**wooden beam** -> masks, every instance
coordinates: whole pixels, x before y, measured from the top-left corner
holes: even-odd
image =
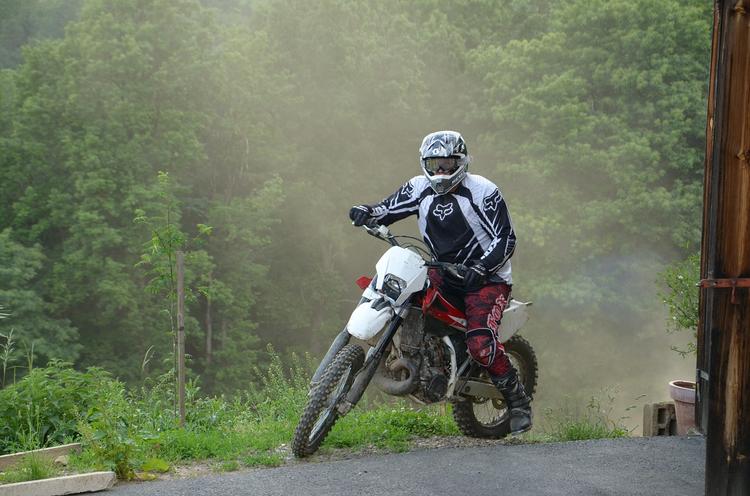
[[[750,0],[716,0],[707,130],[707,144],[702,251],[702,279],[713,281],[724,279],[742,280],[750,277]],[[696,412],[704,428],[707,439],[706,456],[706,495],[748,495],[750,491],[750,290],[740,285],[705,284],[701,291],[700,308],[698,368],[707,374],[699,388],[701,399]]]
[[[184,322],[185,304],[184,273],[184,254],[181,250],[176,253],[177,275],[177,354],[178,382],[178,395],[179,424],[182,428],[185,423],[185,326]]]

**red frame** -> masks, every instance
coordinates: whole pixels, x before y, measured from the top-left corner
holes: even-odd
[[[421,307],[424,314],[431,316],[453,328],[464,331],[466,330],[466,314],[446,300],[435,287],[430,286],[426,290],[415,295],[414,304]],[[361,276],[356,280],[356,284],[363,290],[369,286],[373,278],[365,276]]]

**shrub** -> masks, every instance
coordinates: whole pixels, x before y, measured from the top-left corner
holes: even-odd
[[[126,399],[123,383],[116,382],[101,394],[96,404],[91,407],[89,415],[78,423],[77,428],[81,438],[84,448],[93,454],[100,464],[114,471],[120,479],[132,479],[136,463],[136,453],[142,450],[143,441],[142,433],[138,431],[134,413],[131,403]]]
[[[296,354],[291,354],[291,364],[285,374],[285,368],[279,355],[269,345],[270,365],[266,371],[256,370],[256,374],[260,377],[261,389],[252,388],[248,396],[248,401],[252,407],[253,412],[259,420],[273,420],[288,421],[296,423],[307,400],[309,381],[312,375],[310,371],[314,370],[311,358],[307,356],[305,362]]]
[[[53,361],[45,368],[36,368],[19,382],[0,391],[0,453],[7,453],[65,443],[78,437],[78,423],[90,417],[102,400],[102,396],[114,390],[122,393],[123,389],[122,385],[110,377],[108,373],[98,368],[91,368],[84,372],[75,371],[65,362]]]
[[[700,254],[696,253],[684,260],[675,263],[669,266],[659,275],[660,279],[669,289],[668,293],[660,295],[669,309],[670,316],[668,330],[672,332],[681,331],[691,332],[693,339],[683,348],[673,346],[672,349],[682,355],[693,354],[697,351],[696,344],[696,334],[699,316],[699,290],[697,286],[700,279]]]

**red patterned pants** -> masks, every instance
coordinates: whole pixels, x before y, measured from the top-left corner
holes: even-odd
[[[469,353],[475,361],[487,369],[491,376],[502,376],[511,370],[512,366],[509,359],[497,337],[503,313],[510,299],[511,286],[504,283],[489,283],[475,291],[467,291],[452,283],[444,280],[439,271],[431,269],[429,275],[431,283],[451,304],[465,312],[467,321],[466,343]]]

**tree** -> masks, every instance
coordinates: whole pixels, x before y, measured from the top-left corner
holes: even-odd
[[[70,360],[76,359],[83,347],[78,341],[78,331],[71,326],[69,321],[55,318],[51,315],[49,303],[43,300],[38,291],[39,286],[43,285],[36,276],[43,263],[44,257],[40,246],[26,247],[13,241],[10,228],[0,231],[0,305],[3,309],[4,317],[0,322],[0,333],[6,336],[12,331],[16,341],[25,345],[27,352],[44,362],[51,358],[59,358]]]
[[[534,39],[513,41],[504,46],[478,48],[469,55],[471,73],[485,75],[478,119],[491,122],[491,129],[484,133],[482,143],[498,152],[485,158],[496,164],[496,170],[514,190],[524,192],[514,204],[517,223],[525,228],[525,237],[531,241],[524,254],[537,266],[534,283],[538,292],[574,296],[579,288],[598,284],[599,275],[614,276],[621,271],[602,270],[599,259],[640,253],[667,256],[677,248],[699,240],[699,203],[709,35],[709,8],[701,3],[600,1],[570,2],[554,12],[549,31]]]
[[[62,37],[64,28],[67,23],[77,18],[83,0],[3,0],[0,10],[0,69],[17,66],[21,61],[21,47],[36,40]]]

